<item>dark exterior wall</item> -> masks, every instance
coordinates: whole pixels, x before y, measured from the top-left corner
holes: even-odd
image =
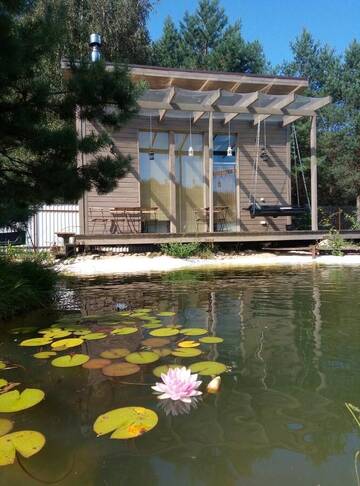
[[[90,207],[103,208],[109,216],[108,209],[114,207],[140,207],[139,157],[138,152],[138,130],[149,130],[149,122],[147,118],[135,117],[126,127],[111,134],[116,147],[125,155],[129,154],[132,159],[132,170],[127,176],[120,180],[116,189],[110,193],[102,196],[93,191],[85,194],[83,202],[79,205],[83,208],[83,220],[81,230],[84,234],[92,233],[97,234],[104,234],[104,228],[102,223],[93,224],[90,220]],[[282,128],[279,123],[268,122],[266,123],[267,149],[271,159],[267,163],[260,160],[259,166],[256,195],[258,201],[262,198],[269,204],[290,204],[290,166],[289,133],[287,128]],[[253,232],[285,230],[290,218],[260,218],[251,219],[249,213],[245,208],[249,206],[249,201],[253,192],[253,166],[256,154],[256,136],[257,128],[247,121],[236,122],[231,122],[231,133],[239,133],[239,181],[240,231],[248,231]],[[189,126],[187,119],[177,120],[166,118],[160,123],[153,119],[153,130],[175,131],[188,132]],[[204,142],[207,142],[208,123],[206,119],[198,122],[192,131],[204,133]],[[215,121],[214,126],[214,133],[228,133],[228,128]],[[89,133],[96,128],[86,121],[85,132]],[[262,225],[260,221],[266,221],[266,226]],[[110,232],[108,223],[106,232]],[[204,158],[207,152],[205,148]]]

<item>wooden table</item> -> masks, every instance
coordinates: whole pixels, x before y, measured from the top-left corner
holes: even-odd
[[[148,208],[142,207],[138,208],[130,207],[124,207],[120,208],[116,207],[110,209],[111,218],[110,233],[114,234],[127,232],[134,233],[140,233],[143,231],[143,227],[144,223],[153,217],[153,221],[157,221],[157,215],[158,207],[152,207]]]

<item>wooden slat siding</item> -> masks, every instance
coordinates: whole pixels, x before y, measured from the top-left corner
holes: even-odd
[[[111,192],[107,194],[98,194],[94,189],[86,194],[87,204],[88,229],[87,234],[94,232],[103,232],[104,227],[102,223],[96,223],[95,226],[90,221],[90,213],[89,208],[94,207],[104,208],[105,215],[109,218],[106,233],[108,233],[110,228],[110,214],[109,209],[115,207],[140,207],[140,189],[138,180],[139,168],[138,141],[138,129],[130,124],[121,130],[115,131],[110,135],[117,149],[124,155],[130,155],[132,162],[132,170],[126,176],[119,180],[116,188]],[[96,129],[88,123],[88,133]],[[137,223],[136,227],[139,231],[139,226]]]
[[[272,123],[268,121],[266,125],[267,135],[267,146],[270,157],[270,161],[266,163],[260,160],[257,189],[257,199],[264,198],[266,203],[270,204],[289,203],[290,164],[288,142],[288,130],[276,123]],[[121,207],[140,207],[140,184],[138,179],[139,167],[138,144],[138,130],[149,130],[149,121],[144,117],[135,117],[124,129],[112,133],[112,138],[118,149],[123,153],[131,155],[133,172],[120,180],[118,186],[112,193],[105,195],[99,195],[93,191],[87,194],[87,205],[108,208],[116,206]],[[259,217],[251,220],[249,212],[243,209],[249,205],[249,195],[252,191],[253,163],[256,156],[256,128],[249,122],[232,120],[231,125],[231,132],[239,134],[238,138],[240,145],[239,169],[240,183],[240,231],[251,232],[285,230],[289,218],[283,217],[275,218],[265,218]],[[188,132],[188,120],[165,118],[161,123],[153,117],[153,130]],[[200,119],[193,127],[193,133],[204,133],[204,142],[207,142],[208,124],[208,119]],[[214,133],[228,133],[228,127],[223,125],[220,121],[214,120]],[[269,223],[266,229],[259,222],[265,220]],[[101,230],[96,225],[95,233]]]

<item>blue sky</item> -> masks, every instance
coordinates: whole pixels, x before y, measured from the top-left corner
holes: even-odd
[[[280,63],[285,59],[290,59],[289,42],[294,39],[304,27],[311,31],[316,38],[333,46],[338,52],[342,52],[354,38],[360,41],[360,0],[304,0],[300,2],[288,0],[220,0],[230,21],[241,19],[245,40],[260,40],[264,48],[267,58],[274,64]],[[177,24],[186,10],[191,12],[195,10],[197,5],[197,0],[159,0],[157,5],[150,19],[149,26],[151,36],[154,40],[161,36],[163,21],[169,14]]]

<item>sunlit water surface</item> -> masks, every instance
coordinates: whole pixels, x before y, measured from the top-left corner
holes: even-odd
[[[47,443],[39,454],[0,469],[0,484],[6,486],[53,484],[61,486],[169,485],[230,486],[356,486],[354,454],[360,447],[360,434],[344,406],[344,401],[360,405],[360,268],[327,267],[247,271],[178,272],[151,277],[72,283],[60,291],[59,314],[39,313],[6,324],[1,332],[1,358],[22,366],[1,372],[1,376],[20,383],[22,387],[42,388],[47,395],[43,402],[23,412],[0,415],[15,420],[15,430],[38,430],[46,436]],[[204,359],[216,360],[231,366],[231,371],[222,375],[222,386],[219,395],[205,395],[202,401],[187,414],[166,415],[149,387],[156,380],[151,371],[157,364],[175,361],[173,357],[162,358],[160,362],[142,367],[141,374],[120,378],[108,378],[99,371],[76,368],[54,368],[49,361],[31,357],[39,348],[23,348],[18,345],[21,340],[38,334],[12,335],[8,330],[19,325],[49,326],[65,313],[81,312],[83,316],[113,312],[116,304],[128,309],[151,307],[154,314],[161,311],[175,311],[177,316],[162,318],[165,324],[176,323],[186,327],[203,327],[224,339],[222,344],[204,346]],[[95,419],[104,412],[131,404],[154,409],[160,417],[157,427],[137,439],[112,441],[109,436],[97,437],[92,429]],[[134,335],[113,337],[110,345],[106,340],[92,341],[75,351],[97,356],[106,348],[125,345],[134,351],[143,337]],[[181,359],[185,365],[198,361],[199,357]],[[92,330],[101,326],[94,323]]]

